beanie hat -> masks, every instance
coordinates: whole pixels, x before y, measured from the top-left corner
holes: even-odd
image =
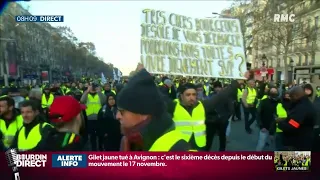
[[[222,83],[218,81],[214,82],[213,86],[215,87],[213,88],[222,88]]]
[[[181,86],[179,86],[179,90],[180,94],[183,94],[186,90],[191,89],[197,90],[195,89],[197,89],[196,85],[195,85],[191,83],[187,83]]]
[[[307,89],[311,91],[311,95],[313,95],[314,90],[311,84],[306,84],[304,85],[303,86],[304,90]]]
[[[159,115],[165,112],[165,103],[162,97],[161,93],[158,89],[153,80],[153,77],[144,69],[133,76],[127,84],[121,91],[117,96],[117,107],[134,113],[146,115]]]
[[[302,87],[305,89],[308,89],[312,91],[313,91],[313,88],[311,84],[306,84]]]

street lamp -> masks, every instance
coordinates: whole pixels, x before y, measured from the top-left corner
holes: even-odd
[[[266,66],[265,60],[266,62],[267,58],[265,54],[263,54],[262,59],[262,66],[260,70],[261,74],[261,75],[264,81],[264,77],[265,78],[267,74],[267,70],[265,66]]]
[[[267,62],[267,58],[265,54],[263,54],[262,59],[262,65],[264,68],[265,65],[266,60]]]
[[[293,71],[294,65],[294,60],[292,59],[291,58],[290,63],[291,71]]]
[[[290,64],[291,74],[291,82],[295,81],[294,80],[294,60],[292,59],[291,58],[290,62],[289,66]]]

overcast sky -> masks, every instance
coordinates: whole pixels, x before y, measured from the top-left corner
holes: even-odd
[[[222,10],[231,6],[232,0],[218,1],[134,1],[130,1],[125,1],[52,1],[32,1],[24,4],[30,5],[29,11],[34,15],[64,15],[64,23],[50,23],[54,26],[69,26],[80,41],[87,42],[93,42],[96,46],[97,55],[103,58],[105,62],[110,62],[120,69],[124,75],[128,75],[130,71],[134,70],[140,59],[140,23],[141,11],[146,8],[151,9],[161,10],[173,13],[194,17],[203,18],[212,16],[212,12],[216,12],[220,13]]]

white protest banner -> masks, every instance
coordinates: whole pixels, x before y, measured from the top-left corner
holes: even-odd
[[[150,73],[157,74],[165,74],[189,76],[211,77],[224,78],[236,78],[243,79],[246,71],[246,63],[244,51],[243,38],[240,23],[238,19],[228,18],[206,18],[202,19],[192,18],[172,13],[162,11],[147,9],[142,10],[141,23],[141,62]]]

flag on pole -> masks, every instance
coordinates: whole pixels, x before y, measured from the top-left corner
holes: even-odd
[[[101,73],[101,83],[103,84],[107,83],[107,81],[103,73]]]
[[[117,75],[115,71],[115,69],[113,69],[113,80],[117,80]]]
[[[118,68],[118,79],[119,81],[122,77],[122,73]]]

